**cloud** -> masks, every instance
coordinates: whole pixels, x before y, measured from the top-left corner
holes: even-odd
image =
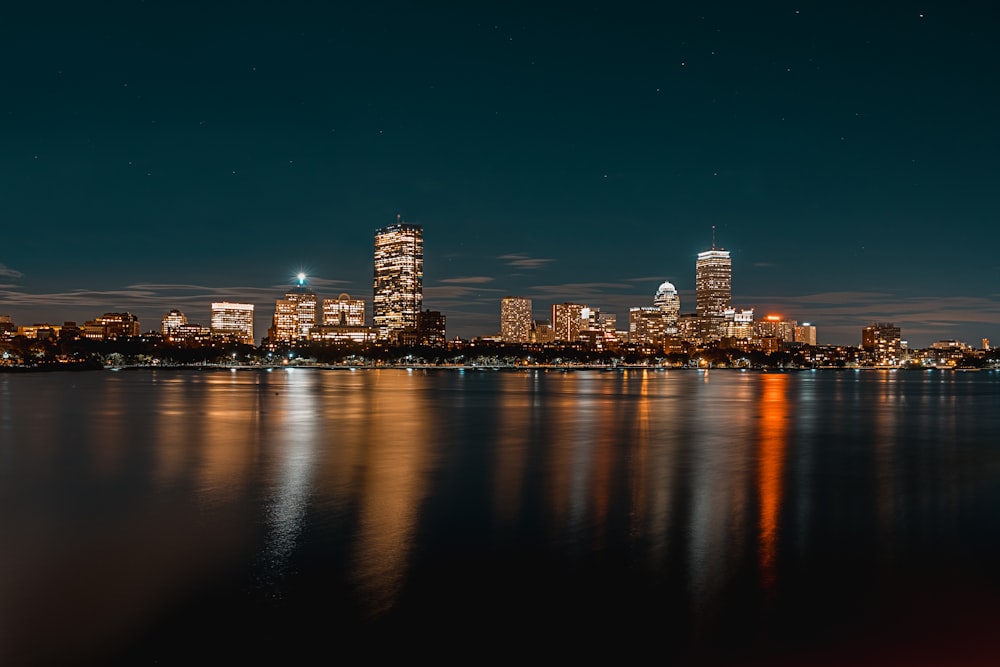
[[[635,294],[635,285],[620,283],[586,282],[584,283],[567,283],[552,285],[539,285],[528,288],[535,294],[542,297],[548,297],[562,301],[570,301],[584,299],[590,297],[601,297],[613,293],[627,292],[630,296]]]
[[[773,268],[777,266],[775,263],[769,262],[756,262],[752,264],[752,267],[757,268]]]
[[[437,302],[442,300],[455,299],[463,297],[478,296],[499,294],[502,291],[497,289],[455,285],[424,287],[424,300],[432,299]]]
[[[554,259],[538,258],[532,258],[526,255],[520,254],[506,254],[498,257],[498,259],[503,260],[508,266],[512,266],[520,268],[533,269],[541,268],[554,261]]]
[[[462,277],[443,279],[439,281],[440,283],[455,284],[483,284],[493,282],[495,278],[484,276],[471,276],[467,277]]]
[[[8,267],[4,264],[0,263],[0,276],[14,278],[19,278],[23,276],[23,273],[14,269]]]

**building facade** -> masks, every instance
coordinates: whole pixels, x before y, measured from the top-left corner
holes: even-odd
[[[250,345],[254,344],[253,322],[254,318],[254,305],[246,303],[222,302],[211,303],[211,315],[210,328],[212,336]]]
[[[530,341],[532,325],[532,300],[527,298],[509,296],[503,298],[501,302],[501,324],[500,331],[502,341],[506,343],[526,343]]]
[[[312,329],[319,323],[317,319],[318,309],[318,298],[315,292],[308,286],[305,274],[298,274],[296,285],[285,294],[284,299],[277,300],[271,326],[268,333],[269,339],[273,342],[286,343],[307,340]]]
[[[715,249],[714,244],[712,249],[699,253],[696,262],[696,313],[702,317],[719,317],[732,307],[731,259],[728,251],[720,249]]]
[[[412,336],[416,332],[423,301],[423,231],[422,226],[403,223],[397,215],[397,223],[377,230],[374,239],[373,318],[373,325],[377,330],[380,339],[397,342],[407,333]]]
[[[361,299],[352,299],[348,293],[342,293],[335,299],[324,299],[322,303],[322,326],[365,326],[365,301]]]
[[[575,342],[579,340],[581,331],[584,326],[584,313],[585,309],[589,320],[589,310],[585,305],[566,302],[561,304],[552,304],[551,309],[551,324],[554,335],[554,340],[558,342]]]
[[[677,333],[677,321],[680,314],[680,300],[679,295],[675,287],[672,283],[665,281],[658,288],[653,300],[653,304],[656,308],[660,309],[664,316],[667,329],[667,333],[673,335]]]
[[[862,348],[866,355],[866,361],[881,366],[897,366],[901,361],[902,353],[901,330],[892,323],[882,322],[877,322],[862,328]]]

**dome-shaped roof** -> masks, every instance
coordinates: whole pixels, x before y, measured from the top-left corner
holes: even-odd
[[[657,294],[670,293],[676,293],[676,288],[672,283],[668,281],[664,281],[657,290]]]

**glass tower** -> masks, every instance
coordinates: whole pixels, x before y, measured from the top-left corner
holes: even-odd
[[[714,248],[714,243],[712,249],[699,253],[696,262],[696,311],[699,317],[723,316],[726,310],[731,308],[732,293],[731,284],[731,261],[729,251]]]
[[[379,338],[398,341],[404,332],[416,332],[422,304],[423,258],[423,233],[422,226],[403,223],[397,215],[397,223],[376,230],[374,240],[373,325],[377,329]]]

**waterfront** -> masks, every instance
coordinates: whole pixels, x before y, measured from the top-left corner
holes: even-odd
[[[765,659],[806,664],[990,664],[1000,647],[989,635],[999,617],[1000,373],[841,371],[774,373],[679,370],[480,371],[405,369],[327,371],[299,368],[287,370],[161,370],[0,376],[0,528],[6,537],[0,556],[0,662],[176,664],[194,655],[304,658],[310,650],[358,648],[458,659],[470,639],[486,656],[540,649],[553,656],[654,651],[660,663]]]

